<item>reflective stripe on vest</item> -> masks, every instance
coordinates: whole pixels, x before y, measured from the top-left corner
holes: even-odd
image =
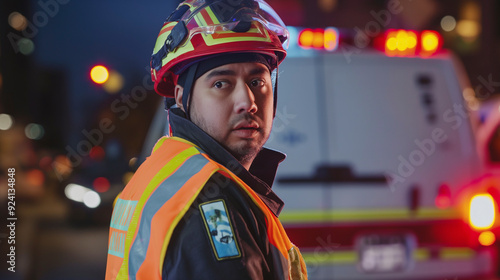
[[[119,197],[114,209],[110,227],[106,279],[162,279],[162,271],[165,254],[171,237],[175,228],[197,197],[210,177],[217,172],[231,179],[241,187],[261,210],[266,218],[266,224],[269,241],[281,254],[280,258],[287,268],[282,279],[306,279],[305,265],[298,251],[289,240],[280,222],[250,187],[226,168],[209,158],[190,142],[176,137],[163,137],[156,144],[152,154],[141,166]]]

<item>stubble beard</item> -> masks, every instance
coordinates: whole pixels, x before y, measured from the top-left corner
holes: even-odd
[[[223,140],[225,139],[219,139],[218,135],[214,129],[210,127],[204,122],[204,118],[198,116],[192,109],[191,114],[191,121],[214,139],[230,153],[239,162],[244,165],[251,163],[255,158],[257,154],[261,151],[264,144],[269,136],[265,136],[261,139],[255,140],[256,142],[249,140],[245,144],[237,143],[232,145]],[[244,118],[253,118],[250,116],[245,116],[233,122],[236,123]],[[227,125],[231,128],[231,123]],[[260,130],[259,133],[263,133]]]

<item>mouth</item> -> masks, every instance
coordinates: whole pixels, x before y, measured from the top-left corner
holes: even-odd
[[[252,121],[245,121],[237,124],[233,129],[234,130],[259,130],[260,128],[258,124],[256,122]]]
[[[239,136],[243,138],[250,138],[260,131],[260,129],[259,125],[255,122],[246,122],[246,121],[236,125],[233,129],[233,133],[234,132]]]

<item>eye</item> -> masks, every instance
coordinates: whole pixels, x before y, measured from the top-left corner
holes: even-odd
[[[261,79],[255,79],[251,81],[250,85],[253,87],[261,87],[265,85],[265,81]]]
[[[213,88],[214,87],[218,89],[220,89],[227,88],[229,85],[230,84],[226,81],[217,81],[213,84]]]

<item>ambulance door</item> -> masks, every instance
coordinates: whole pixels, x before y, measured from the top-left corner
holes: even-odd
[[[316,209],[321,208],[323,193],[322,189],[317,186],[306,183],[282,183],[279,178],[295,176],[302,178],[308,177],[313,173],[320,160],[326,156],[322,147],[320,139],[326,137],[324,129],[320,127],[318,112],[319,100],[317,94],[322,82],[319,78],[321,69],[318,63],[318,58],[310,57],[288,57],[279,68],[279,81],[278,104],[272,132],[266,146],[284,152],[287,156],[286,160],[279,167],[273,189],[286,203],[285,210]]]
[[[331,208],[351,208],[355,209],[384,208],[410,208],[410,195],[413,188],[418,189],[420,207],[435,207],[434,202],[438,187],[444,183],[455,189],[461,187],[474,179],[473,171],[476,160],[466,111],[461,100],[461,90],[455,77],[450,59],[399,58],[365,54],[352,57],[348,60],[344,55],[324,56],[325,89],[326,119],[328,164],[336,166],[342,164],[349,166],[355,178],[389,178],[389,182],[385,184],[372,180],[353,180],[348,184],[332,184],[330,195],[331,199]]]

